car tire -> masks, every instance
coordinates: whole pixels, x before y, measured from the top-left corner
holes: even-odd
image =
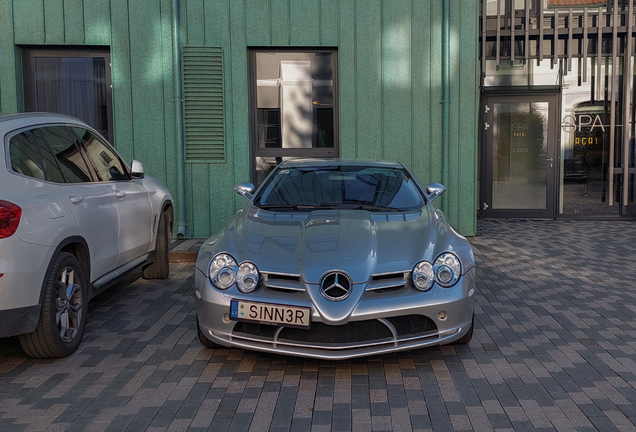
[[[466,334],[457,340],[451,343],[450,345],[464,345],[469,343],[472,339],[474,327],[474,313],[473,315],[471,325]]]
[[[168,210],[162,212],[159,221],[155,251],[155,258],[154,262],[143,267],[142,272],[143,279],[166,279],[169,275],[169,259],[170,229],[170,224],[168,220]]]
[[[54,358],[65,357],[75,352],[81,341],[85,330],[88,308],[88,290],[87,283],[82,266],[75,256],[69,253],[61,252],[54,259],[45,277],[40,317],[38,324],[34,332],[18,336],[22,348],[27,355],[34,358]]]
[[[198,320],[197,316],[196,323],[197,331],[199,340],[202,346],[213,349],[218,347],[218,345],[208,339],[201,330]]]

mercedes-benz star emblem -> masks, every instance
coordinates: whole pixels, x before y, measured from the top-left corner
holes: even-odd
[[[350,293],[353,284],[349,276],[343,272],[331,272],[323,276],[320,285],[322,295],[328,300],[333,301],[341,301],[348,297]]]

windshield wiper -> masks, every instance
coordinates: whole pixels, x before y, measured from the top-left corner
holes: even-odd
[[[364,204],[359,204],[358,208],[363,210],[376,211],[382,211],[397,212],[402,211],[398,208],[391,207],[385,206],[372,205]]]
[[[378,211],[397,212],[402,211],[398,208],[358,203],[323,203],[320,205],[284,204],[267,204],[263,205],[257,204],[256,206],[262,209],[267,210],[277,209],[286,210],[308,211],[319,210],[341,209],[346,210],[357,210]]]
[[[392,207],[373,205],[369,204],[355,203],[322,203],[320,207],[324,207],[336,209],[359,210],[378,211],[389,211],[393,212],[402,210]]]
[[[272,204],[260,205],[255,205],[262,209],[268,210],[273,209],[288,209],[304,211],[309,211],[324,208],[321,206],[310,205],[282,204]]]

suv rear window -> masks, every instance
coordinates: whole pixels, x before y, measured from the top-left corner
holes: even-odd
[[[9,148],[11,167],[14,171],[20,174],[45,181],[45,172],[39,154],[35,145],[29,137],[29,132],[24,131],[10,138],[9,143]]]
[[[42,137],[38,130],[34,130],[31,137],[37,145],[46,173],[47,180],[57,183],[63,183],[67,182],[55,158],[50,149]]]

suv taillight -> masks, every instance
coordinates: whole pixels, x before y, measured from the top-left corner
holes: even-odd
[[[9,237],[13,235],[16,231],[18,227],[20,221],[21,213],[21,208],[18,206],[8,201],[0,200],[0,239]]]

